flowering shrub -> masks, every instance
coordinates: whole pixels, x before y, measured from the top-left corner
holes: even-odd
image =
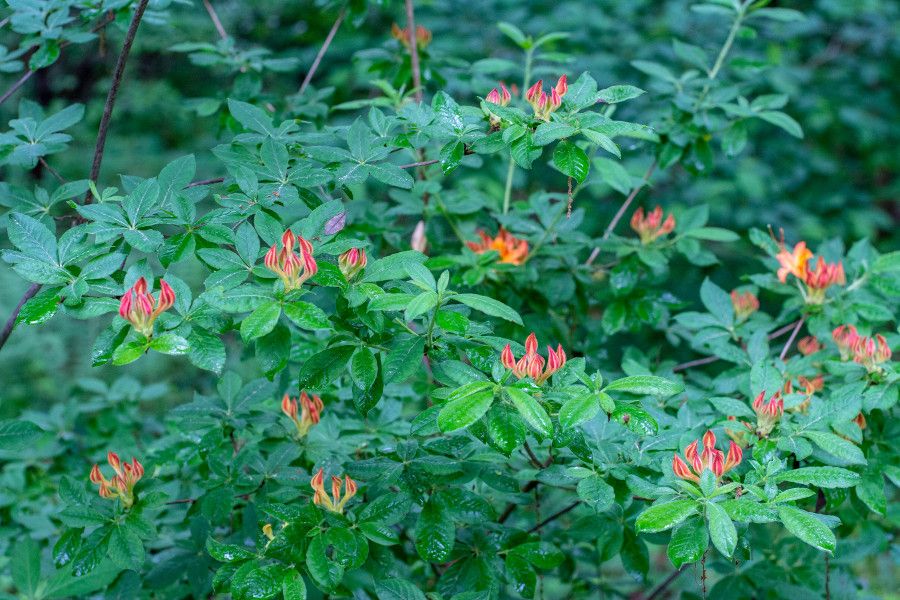
[[[817,65],[872,51],[825,35],[837,9],[827,2],[804,13],[760,0],[717,0],[704,3],[580,3],[584,22],[550,2],[417,3],[267,4],[265,21],[250,2],[11,2],[1,13],[0,73],[13,73],[0,110],[20,103],[0,136],[3,284],[13,293],[0,345],[9,401],[0,407],[0,598],[450,598],[684,598],[869,597],[897,590],[886,551],[895,534],[900,451],[894,436],[900,380],[895,360],[900,263],[888,209],[825,206],[872,194],[869,181],[835,192],[792,166],[830,170],[851,142],[835,142],[829,118],[871,120],[862,94],[846,102],[842,85],[818,81]],[[880,138],[867,178],[889,180],[891,143]],[[876,3],[844,10],[870,27],[895,9]],[[842,82],[881,77],[886,58],[870,58]],[[811,56],[790,41],[812,30],[825,48]],[[110,73],[81,91],[68,88],[94,68]],[[155,95],[168,92],[176,113],[155,114]],[[116,66],[96,64],[98,36]],[[836,115],[813,114],[831,98]]]

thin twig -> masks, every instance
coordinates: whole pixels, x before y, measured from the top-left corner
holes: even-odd
[[[90,180],[96,182],[98,178],[103,157],[108,130],[115,101],[123,77],[127,59],[143,15],[149,0],[140,0],[131,21],[114,71],[113,78],[104,107],[97,138],[90,176]],[[91,196],[89,192],[85,198],[85,203],[89,203]]]
[[[542,469],[543,465],[542,463],[535,454],[528,443],[525,441],[524,446],[525,451],[528,456],[530,461],[534,467],[538,469]]]
[[[421,104],[423,97],[423,93],[421,83],[421,76],[419,60],[415,21],[413,4],[413,0],[405,0],[405,6],[406,10],[411,66],[416,101]]]
[[[801,328],[805,321],[805,315],[798,321],[791,335],[785,344],[780,354],[779,358],[783,361],[789,351],[791,346],[796,338]]]
[[[644,600],[654,600],[660,596],[680,575],[686,571],[686,566],[683,566],[671,574],[655,588],[652,591]]]
[[[646,186],[657,165],[657,161],[655,159],[649,167],[639,184],[632,189],[628,196],[618,210],[604,232],[601,241],[607,240],[614,230],[618,223],[624,215],[628,208],[639,192],[642,189]],[[592,251],[585,264],[588,265],[592,264],[600,252],[600,247],[596,246]]]
[[[582,502],[578,500],[543,520],[527,531],[529,533],[533,533],[549,523],[568,513],[577,507]]]
[[[23,85],[25,84],[36,71],[29,69],[26,73],[9,88],[0,98],[0,105],[10,97]],[[109,11],[99,23],[92,28],[92,33],[96,33],[114,20],[115,14]],[[30,56],[39,46],[34,44],[22,58],[27,64],[27,60]],[[72,42],[66,40],[59,44],[59,49],[62,50]]]
[[[43,157],[40,157],[39,160],[40,164],[53,176],[61,183],[66,183],[66,180],[54,169],[49,165]]]
[[[708,356],[702,358],[675,365],[672,369],[673,372],[684,370],[693,367],[712,363],[721,359],[717,356]],[[794,329],[798,329],[803,319],[799,321],[793,322],[770,333],[766,338],[770,341],[777,338]]]
[[[518,505],[515,503],[509,503],[501,514],[498,519],[498,523],[504,523],[511,515]],[[527,493],[534,489],[540,483],[536,480],[531,480],[522,487],[522,494]]]
[[[224,177],[218,177],[220,178],[215,178],[193,182],[189,183],[185,188],[186,189],[195,187],[220,183],[224,181]]]
[[[399,165],[399,168],[403,169],[407,169],[427,166],[435,164],[441,161],[438,159],[432,159],[434,160],[429,160],[412,163],[407,164]]]
[[[314,75],[318,68],[321,61],[324,56],[344,19],[346,12],[346,5],[341,10],[325,39],[322,46],[316,56],[299,89],[298,94],[302,95],[310,83]]]
[[[35,296],[42,286],[41,284],[33,283],[22,297],[13,311],[11,315],[0,332],[0,350],[4,346],[10,335],[15,325],[19,314],[24,304],[34,296]]]
[[[0,105],[4,102],[22,86],[26,83],[35,72],[36,71],[31,70],[27,70],[25,74],[10,87],[0,98]]]
[[[223,40],[227,40],[229,36],[225,30],[212,4],[207,0],[203,0],[203,4],[211,19],[219,35]]]

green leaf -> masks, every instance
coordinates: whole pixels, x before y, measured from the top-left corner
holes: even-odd
[[[700,289],[700,298],[707,310],[718,320],[726,326],[731,326],[734,322],[734,307],[730,295],[721,288],[715,284],[710,279],[705,278]]]
[[[632,85],[616,85],[605,88],[597,93],[597,101],[612,104],[629,100],[637,97],[647,92]]]
[[[153,350],[164,354],[175,355],[182,355],[188,352],[189,348],[189,341],[178,335],[171,333],[165,333],[151,339],[149,347]]]
[[[886,517],[887,511],[887,500],[884,488],[884,479],[880,469],[874,468],[864,474],[860,483],[856,488],[856,494],[872,511]]]
[[[113,353],[112,360],[114,365],[119,366],[133,362],[142,356],[148,350],[149,345],[147,340],[133,340],[117,347]]]
[[[332,326],[326,313],[317,306],[311,303],[300,301],[294,301],[284,305],[284,313],[290,320],[300,327],[307,330],[330,329]]]
[[[206,542],[206,548],[211,557],[217,561],[226,563],[237,562],[242,562],[250,559],[256,557],[256,553],[248,547],[234,544],[223,543],[218,541],[213,538],[208,538]]]
[[[557,547],[550,543],[546,542],[528,542],[517,546],[511,549],[509,553],[523,558],[536,567],[543,569],[551,569],[560,565],[565,558],[563,554]]]
[[[603,392],[616,391],[623,391],[639,395],[647,395],[670,396],[683,391],[685,387],[679,382],[673,382],[661,377],[646,375],[636,375],[622,378],[614,381],[604,388]]]
[[[597,512],[604,512],[612,507],[615,502],[615,490],[598,475],[590,475],[590,476],[580,480],[577,485],[577,493],[580,498]]]
[[[507,396],[519,412],[525,422],[538,432],[545,436],[552,436],[553,432],[553,426],[549,416],[546,411],[537,400],[523,390],[513,387],[503,388]]]
[[[455,526],[448,512],[433,496],[424,505],[418,519],[415,529],[415,544],[418,554],[423,560],[440,563],[448,560],[453,549],[455,537]]]
[[[844,488],[853,487],[860,481],[860,477],[857,473],[838,467],[825,466],[821,467],[804,467],[780,473],[775,476],[775,482],[788,482],[812,485],[824,488]]]
[[[491,316],[497,317],[514,323],[518,325],[523,325],[521,318],[517,312],[505,304],[489,297],[475,294],[462,293],[453,295],[451,299]]]
[[[406,189],[411,189],[414,182],[413,178],[406,170],[402,169],[397,166],[390,163],[381,163],[379,164],[368,164],[369,173],[377,180],[385,184]]]
[[[567,430],[577,426],[593,418],[600,410],[600,404],[596,394],[584,394],[570,399],[565,402],[560,409],[558,417],[560,426],[563,430]]]
[[[382,371],[385,384],[405,381],[415,374],[421,367],[426,338],[418,336],[402,339],[395,344],[385,358]]]
[[[457,389],[451,394],[447,403],[440,411],[438,415],[438,425],[441,431],[447,433],[466,428],[483,416],[491,406],[494,396],[493,385],[487,382],[472,382]]]
[[[732,242],[737,241],[741,238],[735,233],[726,229],[714,227],[701,227],[701,228],[690,230],[685,235],[692,238],[722,242]]]
[[[820,431],[807,430],[802,432],[803,436],[809,439],[823,450],[849,464],[854,464],[861,465],[867,462],[862,450],[851,442],[832,433]]]
[[[211,371],[220,375],[226,360],[226,352],[224,343],[220,337],[194,325],[188,338],[189,350],[188,357],[191,363],[200,368]]]
[[[804,136],[802,128],[794,119],[785,113],[778,111],[764,111],[756,114],[756,116],[782,129],[793,136],[802,139]]]
[[[25,597],[33,597],[41,580],[41,554],[40,549],[36,542],[30,537],[26,536],[15,544],[10,561],[10,570],[13,582],[20,593]]]
[[[682,565],[700,561],[707,549],[709,542],[709,534],[702,518],[692,518],[677,526],[673,531],[667,549],[667,555],[675,567],[679,569]]]
[[[384,257],[367,265],[362,282],[377,282],[396,279],[406,279],[408,265],[412,263],[422,264],[426,259],[425,255],[416,251],[404,251]]]
[[[275,131],[272,125],[272,120],[270,116],[260,108],[239,100],[228,99],[227,102],[230,114],[242,125],[247,129],[272,137],[274,137]]]
[[[538,146],[544,146],[556,140],[569,137],[574,134],[575,128],[567,124],[553,121],[542,123],[536,128],[533,138],[534,143]]]
[[[673,527],[697,512],[698,505],[696,501],[689,499],[681,499],[663,503],[655,503],[649,507],[637,517],[635,524],[636,531],[640,533],[650,533],[664,531]]]
[[[27,301],[22,307],[16,320],[16,323],[24,323],[33,325],[44,323],[55,315],[60,305],[59,289],[52,289],[42,291]]]
[[[314,389],[319,390],[324,388],[337,379],[344,371],[355,349],[353,346],[338,346],[328,348],[312,356],[302,364],[298,378],[299,389]]]
[[[367,348],[359,348],[354,354],[350,363],[350,374],[355,384],[363,390],[367,390],[371,387],[375,380],[378,372],[378,367],[375,356],[371,350]]]
[[[281,315],[281,306],[278,302],[270,301],[259,306],[242,321],[240,329],[241,335],[244,341],[251,341],[270,333],[278,322]]]
[[[553,161],[556,167],[564,174],[575,179],[578,183],[582,183],[587,177],[590,166],[589,160],[585,152],[579,147],[573,143],[565,140],[555,146],[553,157]]]
[[[816,515],[788,505],[778,506],[778,514],[781,521],[790,532],[806,543],[820,550],[832,553],[836,546],[836,539],[834,534]]]
[[[4,420],[0,422],[0,450],[4,455],[16,454],[26,449],[33,448],[34,444],[46,433],[39,427],[30,421],[24,420]]]
[[[11,213],[8,218],[7,233],[13,245],[26,255],[40,262],[51,264],[57,264],[57,242],[53,233],[41,222],[29,216],[18,213]]]
[[[306,600],[307,596],[307,592],[306,585],[300,573],[295,570],[291,570],[285,574],[282,584],[282,592],[284,600]]]
[[[124,569],[130,569],[140,572],[145,556],[144,548],[140,538],[132,528],[125,525],[121,525],[113,528],[109,539],[108,552],[110,559],[118,566]]]
[[[425,594],[414,584],[404,579],[391,577],[386,579],[376,578],[375,589],[378,600],[426,600]]]
[[[736,546],[737,540],[737,533],[734,525],[731,519],[726,512],[719,504],[713,503],[707,503],[706,508],[706,514],[710,537],[715,547],[726,557],[731,557]]]

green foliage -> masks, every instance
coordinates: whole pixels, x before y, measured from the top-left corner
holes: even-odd
[[[789,9],[761,1],[413,3],[420,37],[413,57],[401,3],[151,2],[138,24],[135,1],[40,0],[0,8],[1,123],[0,134],[0,305],[10,320],[0,337],[0,598],[364,598],[651,597],[870,597],[897,589],[888,546],[896,528],[899,372],[889,350],[897,347],[900,264],[893,206],[897,169],[895,5],[808,2]],[[113,71],[131,23],[140,26],[124,74]],[[109,137],[95,135],[104,112],[111,114]],[[816,258],[792,263],[806,246]]]

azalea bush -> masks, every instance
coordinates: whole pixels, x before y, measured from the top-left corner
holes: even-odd
[[[315,2],[9,0],[0,10],[2,295],[0,442],[0,598],[458,599],[529,598],[861,598],[895,595],[900,457],[897,428],[900,261],[896,198],[896,45],[887,42],[899,16],[893,3],[774,2],[755,0],[644,2]]]

